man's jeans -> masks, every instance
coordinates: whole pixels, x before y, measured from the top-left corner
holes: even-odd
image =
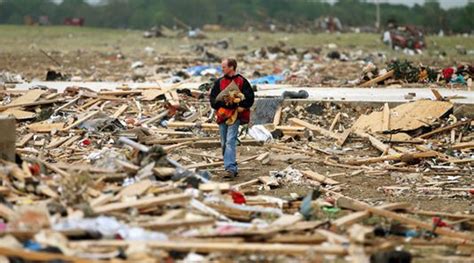
[[[237,173],[238,169],[236,161],[236,148],[238,132],[240,121],[236,120],[234,124],[230,125],[226,125],[225,123],[220,124],[219,126],[221,143],[222,151],[224,159],[224,166],[225,170],[235,173]]]

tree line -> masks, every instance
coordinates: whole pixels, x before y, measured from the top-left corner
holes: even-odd
[[[54,25],[64,24],[64,19],[68,17],[84,17],[86,26],[99,27],[143,29],[158,25],[174,26],[178,20],[192,27],[200,27],[205,24],[219,24],[226,27],[235,28],[245,28],[249,26],[262,26],[272,23],[279,25],[291,24],[297,27],[307,25],[322,16],[338,17],[344,26],[355,27],[374,26],[376,17],[376,5],[362,0],[340,0],[333,4],[316,0],[102,0],[95,4],[91,4],[84,0],[64,0],[60,2],[49,0],[0,0],[0,24],[25,24],[25,17],[30,17],[34,21],[38,21],[39,17],[47,16],[50,23]],[[460,33],[465,32],[471,33],[474,29],[474,4],[471,0],[466,6],[447,9],[443,9],[437,1],[427,0],[422,5],[416,4],[411,7],[400,4],[381,3],[379,7],[382,28],[388,21],[395,21],[399,24],[411,24],[423,27],[426,31],[433,32],[439,31]]]

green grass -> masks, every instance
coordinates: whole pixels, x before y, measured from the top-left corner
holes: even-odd
[[[458,54],[455,48],[458,44],[464,46],[467,50],[474,49],[474,37],[449,36],[445,37],[431,36],[427,37],[428,48],[423,55],[413,57],[407,56],[400,52],[393,51],[381,43],[380,35],[363,33],[330,34],[326,33],[314,34],[301,33],[291,34],[286,33],[248,32],[219,32],[207,33],[210,39],[200,40],[189,40],[181,38],[164,38],[146,39],[142,38],[142,31],[130,30],[56,26],[42,27],[0,25],[0,51],[15,54],[26,52],[35,48],[41,48],[51,51],[72,51],[80,49],[91,51],[110,52],[119,49],[123,52],[141,52],[145,46],[150,46],[161,53],[165,52],[170,53],[176,52],[180,46],[212,41],[224,38],[232,38],[233,47],[247,46],[251,49],[269,45],[275,45],[281,40],[290,46],[298,48],[321,47],[333,42],[340,48],[348,51],[352,50],[377,51],[385,52],[389,58],[405,58],[429,63],[434,62],[444,64],[459,63],[457,62],[473,63],[474,55],[466,56]],[[445,52],[447,57],[442,59],[437,56],[438,52]],[[255,36],[260,36],[256,40]],[[232,55],[232,51],[227,51]]]

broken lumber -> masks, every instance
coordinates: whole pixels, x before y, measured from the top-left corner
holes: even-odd
[[[294,118],[290,118],[289,121],[291,123],[298,126],[302,126],[307,128],[315,132],[317,132],[323,135],[332,138],[337,139],[341,138],[338,135],[323,128],[309,123],[300,119]]]
[[[374,85],[389,78],[393,77],[395,71],[393,70],[391,70],[386,73],[382,75],[376,77],[361,84],[360,86],[363,87],[369,87]]]
[[[439,128],[427,133],[421,135],[416,138],[419,138],[426,139],[436,134],[441,133],[447,131],[449,131],[454,128],[466,125],[469,125],[471,122],[471,120],[467,120],[465,121],[457,122],[457,123],[444,127]]]
[[[24,107],[35,106],[40,105],[51,104],[64,101],[65,100],[61,98],[61,99],[46,100],[40,101],[31,102],[21,103],[13,105],[9,104],[10,105],[0,106],[0,112],[13,107]]]
[[[331,226],[332,225],[334,230],[346,228],[356,223],[369,217],[370,217],[370,213],[367,211],[358,211],[345,216],[339,218],[331,222]],[[397,210],[406,209],[411,205],[408,203],[390,203],[392,204],[387,204],[379,206],[377,206],[377,208],[389,210]]]
[[[319,182],[323,184],[335,185],[340,183],[339,182],[325,176],[315,172],[308,170],[304,171],[301,171],[304,176],[308,177],[308,178]]]
[[[175,203],[179,203],[187,201],[192,197],[187,194],[171,194],[173,195],[168,195],[131,201],[117,203],[113,203],[93,208],[94,213],[98,214],[102,213],[106,213],[129,208],[141,208],[153,206],[158,206]]]
[[[400,161],[402,157],[402,156],[406,156],[407,158],[414,159],[418,159],[429,158],[438,157],[439,155],[437,152],[433,151],[426,151],[424,152],[419,152],[407,154],[399,154],[389,155],[378,157],[367,158],[355,160],[346,160],[345,163],[353,165],[358,165],[374,163],[392,160],[395,161]]]
[[[218,252],[225,253],[253,254],[257,253],[270,254],[305,255],[309,252],[314,253],[314,255],[320,254],[337,255],[343,256],[347,254],[347,250],[341,246],[333,245],[322,246],[308,245],[280,244],[252,243],[231,243],[221,242],[217,243],[213,242],[190,242],[182,241],[178,242],[168,241],[135,241],[113,240],[101,240],[97,241],[83,241],[69,242],[77,246],[98,247],[126,247],[132,244],[137,245],[142,244],[153,248],[174,251],[184,251],[182,252],[192,251],[200,253],[214,253]]]

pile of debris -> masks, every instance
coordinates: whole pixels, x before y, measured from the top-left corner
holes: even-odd
[[[470,65],[460,65],[456,67],[450,67],[441,69],[437,69],[422,65],[414,66],[412,62],[406,61],[394,60],[387,65],[387,69],[380,70],[371,62],[367,63],[363,69],[363,73],[361,78],[352,82],[353,84],[368,87],[378,85],[388,85],[412,83],[435,83],[441,85],[453,85],[458,84],[462,86],[467,86],[469,90],[472,86],[472,81],[474,77],[474,66]]]
[[[259,129],[271,133],[264,141],[250,137],[252,126],[241,135],[238,160],[242,174],[239,181],[222,181],[222,161],[216,123],[204,92],[174,85],[167,88],[154,87],[95,91],[87,88],[71,87],[60,93],[52,89],[2,90],[0,112],[3,117],[0,121],[2,160],[0,164],[0,255],[29,261],[48,260],[68,261],[118,259],[149,261],[181,260],[185,262],[228,260],[229,255],[242,254],[237,259],[242,261],[295,260],[334,260],[338,258],[363,262],[408,262],[413,258],[447,260],[464,260],[474,255],[474,214],[421,210],[408,202],[389,202],[404,197],[469,202],[473,194],[472,176],[474,125],[473,120],[456,111],[452,102],[423,100],[392,107],[385,103],[380,111],[375,107],[359,108],[330,103],[305,104],[280,100],[271,114],[270,121],[260,122]],[[394,178],[399,184],[375,186],[369,183],[385,176]],[[386,197],[377,199],[361,196],[363,186]],[[447,248],[437,253],[427,252],[423,247],[435,245]],[[355,187],[352,181],[362,177],[363,185]],[[12,132],[13,117],[18,122],[16,130]]]

